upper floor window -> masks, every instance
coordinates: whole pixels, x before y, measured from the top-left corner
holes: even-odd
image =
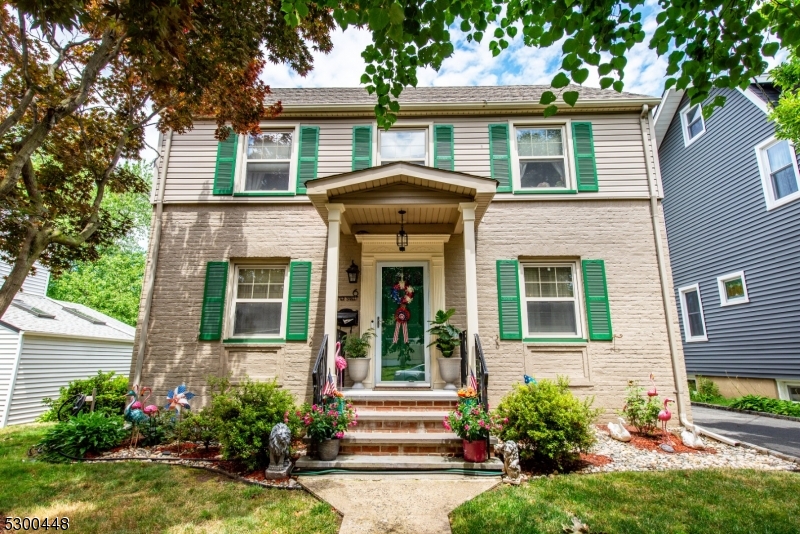
[[[579,336],[580,332],[578,293],[575,288],[574,264],[550,264],[546,265],[523,265],[524,287],[524,302],[523,307],[527,328],[527,335],[531,337],[568,337]]]
[[[246,150],[246,166],[244,186],[243,191],[288,191],[290,187],[290,169],[291,165],[293,136],[291,132],[262,132],[261,134],[248,136]]]
[[[517,127],[516,132],[516,141],[519,169],[520,187],[524,189],[543,188],[568,188],[568,167],[566,161],[565,136],[563,127],[548,127],[544,128],[524,127]]]
[[[381,165],[400,161],[421,165],[427,165],[428,155],[427,129],[404,129],[399,129],[379,132],[380,161]]]
[[[702,109],[700,103],[693,106],[689,106],[682,111],[681,116],[685,146],[690,144],[705,132],[704,120],[702,114]]]
[[[681,288],[679,290],[685,341],[687,342],[708,341],[704,320],[704,316],[698,283],[693,285]]]
[[[758,160],[768,209],[777,207],[800,197],[800,187],[798,187],[798,177],[799,175],[797,157],[793,146],[787,140],[778,140],[773,137],[756,147],[756,151]]]
[[[234,289],[233,316],[233,337],[280,337],[285,307],[284,303],[287,271],[286,266],[238,266],[236,272],[236,285]]]
[[[744,272],[743,270],[738,272],[718,277],[717,279],[720,295],[721,306],[727,306],[749,302]]]

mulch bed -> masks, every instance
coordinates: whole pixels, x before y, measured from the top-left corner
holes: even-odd
[[[165,445],[153,448],[153,452],[170,452],[172,456],[178,457],[178,452],[180,448],[180,458],[185,459],[214,459],[220,457],[222,449],[218,446],[210,446],[207,450],[201,443],[200,445],[186,441],[186,443]]]
[[[590,466],[595,466],[599,467],[602,466],[607,465],[613,462],[613,459],[608,456],[588,453],[581,453],[580,456],[579,464],[582,464],[580,468],[584,468]]]
[[[637,431],[632,427],[626,427],[632,437],[629,443],[635,447],[643,450],[654,451],[665,454],[671,454],[661,448],[660,444],[670,444],[676,453],[696,453],[717,454],[716,450],[712,448],[696,449],[684,446],[679,436],[670,434],[670,441],[666,440],[664,435],[660,430],[651,435],[641,433]],[[604,432],[609,433],[606,425],[598,426]]]

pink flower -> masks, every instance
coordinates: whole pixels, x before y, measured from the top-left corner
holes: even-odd
[[[446,430],[451,431],[452,431],[452,428],[447,418],[446,417],[443,421],[443,425]]]
[[[342,439],[345,433],[340,431],[335,434],[335,438],[338,439]]]
[[[317,409],[317,405],[315,404],[312,405],[312,410],[316,410]]]
[[[289,413],[287,410],[284,415],[284,419],[283,419],[285,424],[288,424]]]
[[[470,426],[469,425],[465,425],[465,427],[464,427],[466,431],[469,431],[470,430]]]
[[[508,419],[507,417],[503,419],[503,423],[508,423]]]

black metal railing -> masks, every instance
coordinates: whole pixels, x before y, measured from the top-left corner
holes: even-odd
[[[325,383],[327,379],[326,374],[327,370],[328,342],[328,334],[325,334],[322,341],[312,372],[312,382],[313,404],[322,404],[322,394]]]
[[[478,393],[480,401],[486,410],[489,410],[488,397],[488,386],[489,374],[479,336],[476,332],[475,337],[476,379],[478,386]]]
[[[460,341],[461,372],[461,379],[460,386],[463,387],[467,385],[467,380],[469,371],[468,350],[468,336],[466,331],[462,331],[459,335]]]

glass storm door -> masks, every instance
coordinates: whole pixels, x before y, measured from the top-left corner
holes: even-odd
[[[419,385],[430,383],[430,376],[426,327],[428,319],[428,280],[427,263],[399,263],[385,264],[379,263],[377,277],[377,307],[378,311],[376,349],[378,360],[376,367],[376,383],[392,383],[396,385]]]

